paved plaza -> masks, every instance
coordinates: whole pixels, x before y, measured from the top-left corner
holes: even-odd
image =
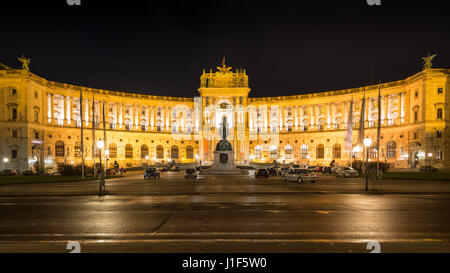
[[[164,172],[159,179],[143,179],[141,172],[127,172],[125,177],[107,180],[106,187],[108,194],[103,197],[96,196],[99,181],[30,184],[0,186],[0,252],[70,252],[66,248],[68,241],[80,242],[81,252],[368,252],[367,243],[373,241],[380,244],[382,252],[450,252],[450,182],[394,180],[383,180],[381,184],[369,185],[371,192],[364,192],[364,178],[338,178],[322,174],[316,184],[300,184],[292,182],[282,182],[280,177],[256,178],[247,175],[225,176],[201,176],[196,179],[185,179],[182,173]]]

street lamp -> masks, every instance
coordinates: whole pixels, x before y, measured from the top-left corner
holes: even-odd
[[[99,149],[100,159],[100,167],[102,170],[99,182],[99,195],[104,195],[105,193],[105,170],[106,169],[102,168],[102,156],[101,150],[103,149],[104,145],[104,141],[100,140],[96,142],[97,148]],[[94,167],[95,169],[95,166]]]
[[[149,159],[149,156],[147,155],[146,154],[145,158],[147,161],[147,167],[150,165],[148,164],[149,162],[148,163]]]
[[[367,151],[366,154],[366,166],[365,171],[366,179],[365,190],[368,191],[368,162],[369,148],[372,144],[372,139],[370,138],[365,138],[363,142],[364,142],[364,146],[365,146]]]
[[[3,157],[3,161],[5,164],[5,169],[7,169],[7,165],[9,161],[9,159],[5,157],[4,159]]]

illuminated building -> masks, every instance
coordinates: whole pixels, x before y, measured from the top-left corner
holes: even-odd
[[[86,165],[92,164],[92,142],[103,138],[102,105],[105,101],[106,147],[110,166],[116,161],[122,166],[139,166],[148,161],[162,163],[173,159],[178,163],[200,162],[207,165],[212,162],[214,148],[219,140],[218,129],[224,114],[230,123],[230,141],[235,152],[235,159],[238,164],[253,162],[307,163],[317,165],[328,165],[333,159],[339,164],[349,164],[351,154],[343,151],[350,103],[353,99],[353,144],[357,140],[362,97],[366,96],[366,111],[364,124],[366,135],[376,141],[378,85],[302,95],[271,97],[249,97],[248,77],[244,69],[233,70],[224,63],[214,71],[204,72],[200,78],[199,97],[189,98],[156,96],[104,90],[71,85],[49,81],[30,72],[26,68],[16,70],[0,63],[0,121],[1,129],[0,157],[9,159],[8,163],[0,162],[0,169],[7,168],[25,170],[31,168],[37,161],[40,167],[50,168],[58,164],[81,164],[81,116],[83,116],[85,160]],[[416,164],[449,167],[449,133],[448,129],[449,79],[450,69],[426,68],[418,73],[402,80],[381,84],[381,121],[380,160],[401,168],[412,167]],[[80,111],[80,92],[83,97],[83,112]],[[92,133],[92,124],[96,127],[94,140]],[[362,151],[355,155],[361,160]],[[96,109],[92,110],[92,99]],[[256,89],[252,94],[258,96]]]

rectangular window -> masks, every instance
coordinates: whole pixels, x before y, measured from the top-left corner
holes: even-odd
[[[418,133],[414,132],[413,137],[415,139],[417,139],[417,134]]]
[[[18,154],[18,153],[17,149],[13,149],[12,151],[11,149],[11,157],[12,159],[16,159]]]
[[[17,130],[12,130],[12,136],[13,138],[17,138],[18,136]]]
[[[141,130],[143,131],[147,131],[147,126],[145,125],[141,125]]]
[[[438,108],[437,111],[437,119],[442,119],[443,117],[443,109],[442,108]]]
[[[12,119],[15,120],[17,119],[17,108],[12,108]]]
[[[443,88],[438,88],[437,91],[439,94],[443,93]]]
[[[12,89],[11,93],[12,95],[16,95],[17,94],[17,90],[16,89]]]
[[[34,121],[37,122],[39,121],[39,111],[35,111],[34,114]]]
[[[438,160],[442,160],[443,159],[442,157],[443,153],[442,150],[438,150],[440,151],[437,151],[436,155],[436,159]]]
[[[418,111],[415,111],[414,114],[414,121],[417,122],[418,120]]]
[[[442,136],[442,130],[437,130],[436,132],[436,136],[437,138],[441,138]]]

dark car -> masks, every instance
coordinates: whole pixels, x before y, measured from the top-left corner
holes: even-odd
[[[423,166],[419,168],[418,171],[419,172],[437,172],[440,170],[436,168],[431,166]]]
[[[277,176],[278,172],[276,168],[267,168],[268,171],[270,176]]]
[[[155,168],[148,168],[145,170],[144,177],[145,178],[160,178],[160,172]]]
[[[197,173],[199,172],[195,171],[197,170],[193,168],[189,168],[185,170],[185,178],[197,178]]]
[[[259,168],[261,169],[257,169],[255,172],[255,177],[264,177],[268,178],[269,177],[269,173],[267,169],[265,169]]]

